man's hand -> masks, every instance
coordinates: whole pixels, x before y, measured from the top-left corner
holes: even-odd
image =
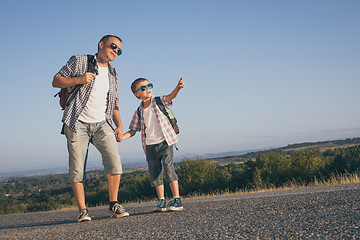
[[[87,84],[89,83],[94,79],[95,75],[95,74],[90,72],[86,72],[86,73],[80,76],[79,79],[79,84]]]
[[[116,128],[115,131],[116,140],[117,142],[121,142],[123,139],[122,129],[120,128]]]

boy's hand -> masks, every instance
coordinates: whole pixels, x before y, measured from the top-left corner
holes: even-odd
[[[123,134],[117,141],[120,142],[124,141],[125,139]]]
[[[119,142],[121,142],[125,140],[130,138],[135,135],[136,131],[134,130],[129,130],[129,131],[123,134],[121,134],[121,136],[119,138]]]
[[[165,98],[166,101],[168,102],[175,98],[178,94],[181,89],[185,87],[185,83],[182,81],[182,77],[181,77],[177,85],[173,91],[168,95]]]
[[[130,137],[128,132],[125,133],[120,135],[122,136],[120,137],[119,138],[118,142],[121,142],[129,138]]]
[[[185,87],[185,83],[183,82],[182,77],[181,77],[178,83],[177,87],[180,89],[181,89]]]

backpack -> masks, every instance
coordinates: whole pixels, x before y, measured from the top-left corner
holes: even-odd
[[[179,126],[178,128],[176,117],[175,119],[174,115],[170,109],[165,107],[160,98],[161,97],[155,97],[156,104],[157,104],[159,108],[164,114],[168,119],[176,134],[179,134]],[[140,106],[139,108],[138,106],[137,113],[138,117],[141,118]]]
[[[84,84],[79,84],[74,87],[70,93],[69,91],[68,93],[67,88],[62,88],[58,93],[54,95],[54,97],[59,96],[59,103],[63,111],[67,106],[68,106],[75,96],[76,94],[80,89],[80,87]],[[94,57],[94,55],[87,55],[88,66],[87,67],[87,72],[97,73],[95,68],[96,64],[96,60]]]

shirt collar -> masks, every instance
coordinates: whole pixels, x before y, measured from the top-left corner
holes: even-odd
[[[110,74],[111,74],[115,76],[116,75],[116,71],[113,65],[109,62],[108,65],[109,70]],[[96,61],[97,57],[97,52],[95,55],[96,64],[97,63],[97,59]]]

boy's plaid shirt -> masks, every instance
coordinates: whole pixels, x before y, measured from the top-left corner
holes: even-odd
[[[65,108],[62,120],[62,122],[75,132],[76,132],[78,120],[80,114],[85,107],[90,95],[92,89],[95,81],[91,81],[91,82],[81,87],[76,95],[67,107]],[[114,113],[115,106],[119,104],[119,100],[118,77],[116,71],[112,64],[108,62],[109,76],[109,90],[107,100],[107,105],[105,115],[107,122],[112,126],[113,111]],[[87,70],[87,55],[74,55],[70,59],[66,64],[56,75],[68,78],[75,77],[79,77],[84,74]],[[68,92],[70,92],[76,86],[68,88]]]
[[[152,102],[151,106],[152,106],[156,117],[159,121],[160,126],[165,137],[166,142],[170,146],[174,144],[178,141],[178,137],[166,116],[162,113],[157,104],[154,97],[152,97],[151,102]],[[129,126],[129,130],[141,131],[142,147],[143,145],[144,152],[146,152],[146,141],[145,125],[143,115],[143,111],[144,109],[143,104],[140,104],[140,112],[141,120],[139,117],[136,110],[133,116],[132,120]],[[166,102],[165,97],[166,96],[162,96],[161,99],[165,107],[171,106],[172,105],[172,101]]]

